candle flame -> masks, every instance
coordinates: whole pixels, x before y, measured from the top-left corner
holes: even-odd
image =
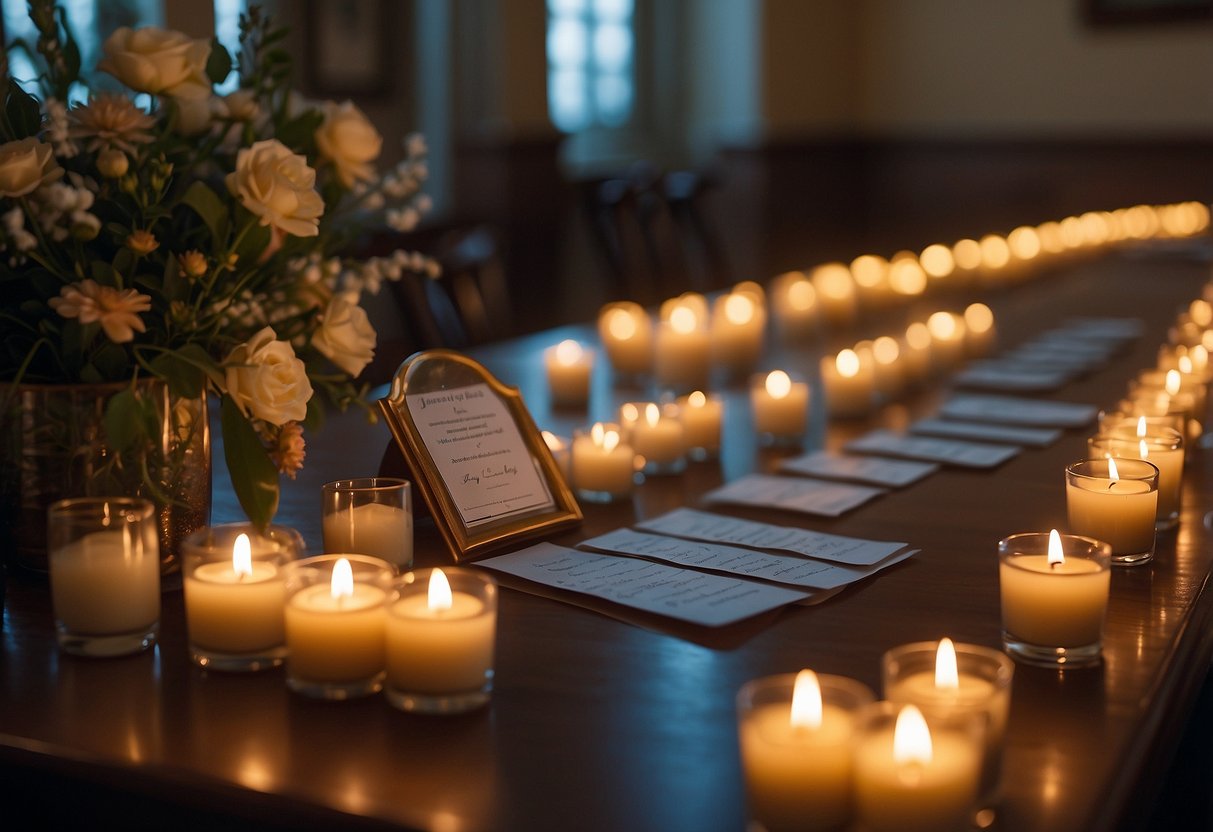
[[[858,374],[860,367],[860,360],[857,353],[853,350],[849,349],[844,349],[836,356],[836,365],[839,375],[846,378],[852,378]]]
[[[620,411],[621,419],[625,425],[633,423],[639,419],[639,411],[637,407],[634,403],[628,402],[621,406]]]
[[[679,305],[671,311],[669,318],[669,323],[671,327],[676,333],[683,334],[689,334],[695,330],[698,323],[695,311],[688,307]]]
[[[617,308],[612,311],[608,318],[608,330],[611,336],[620,340],[627,340],[635,336],[638,328],[636,320],[626,310]]]
[[[1181,374],[1191,374],[1193,371],[1193,360],[1187,355],[1181,355],[1178,360],[1178,369]]]
[[[1141,459],[1145,460],[1149,458],[1148,443],[1144,438],[1139,440],[1139,455]]]
[[[1147,429],[1146,419],[1144,415],[1143,415],[1138,418],[1136,432],[1136,436],[1140,438],[1145,437]]]
[[[812,308],[815,303],[816,292],[811,283],[806,279],[801,278],[794,281],[787,290],[787,302],[793,309],[803,312]]]
[[[700,391],[694,391],[687,397],[687,402],[690,407],[701,408],[705,406],[707,399],[705,394]]]
[[[564,444],[561,439],[552,433],[544,429],[541,434],[548,448],[553,451],[560,450]]]
[[[932,314],[927,321],[928,330],[933,337],[939,340],[948,340],[957,336],[957,321],[949,312],[940,311]]]
[[[1181,386],[1181,378],[1180,373],[1176,370],[1169,370],[1166,375],[1165,379],[1164,388],[1169,395],[1174,396],[1179,393]]]
[[[566,339],[557,345],[555,354],[556,360],[559,364],[566,366],[571,366],[579,361],[583,352],[581,345],[577,342],[570,339]]]
[[[982,303],[973,303],[966,308],[963,314],[966,325],[972,332],[983,333],[991,329],[994,323],[994,315],[988,306]]]
[[[1119,481],[1120,478],[1118,470],[1113,458],[1108,454],[1108,469],[1109,477],[1113,484]]]
[[[896,362],[900,355],[900,348],[896,340],[889,336],[879,336],[873,343],[872,352],[875,359],[879,364],[887,366]]]
[[[645,421],[650,426],[656,426],[660,420],[660,411],[658,407],[655,403],[648,403],[645,408]]]
[[[935,672],[935,685],[937,689],[946,690],[959,690],[959,680],[957,660],[955,648],[951,639],[946,637],[941,640],[937,649]]]
[[[591,428],[590,432],[591,440],[595,446],[602,446],[603,444],[605,429],[602,423],[595,423]]]
[[[333,599],[341,599],[353,596],[354,587],[353,572],[349,560],[343,557],[339,559],[334,566],[331,579],[331,595]]]
[[[724,316],[731,323],[735,325],[743,325],[750,322],[754,316],[755,305],[752,299],[744,294],[733,293],[729,295],[724,301]]]
[[[794,684],[790,720],[792,728],[801,727],[815,730],[821,727],[823,716],[823,701],[818,677],[812,670],[804,669],[797,674]]]
[[[234,542],[232,555],[233,565],[233,571],[240,577],[251,576],[252,572],[251,547],[249,536],[244,533],[240,533]]]
[[[617,431],[611,430],[605,432],[602,437],[601,446],[604,452],[608,453],[614,450],[620,444],[620,435]]]
[[[449,581],[441,569],[435,568],[432,573],[428,586],[428,608],[432,611],[445,611],[451,608],[453,600]]]
[[[915,350],[922,350],[931,346],[931,334],[926,324],[919,322],[914,322],[907,327],[906,334],[906,340],[908,345]]]
[[[782,399],[789,395],[792,385],[790,377],[785,371],[779,370],[775,370],[768,374],[765,383],[765,387],[768,394],[775,399]]]
[[[905,705],[898,714],[894,730],[893,751],[894,761],[899,765],[916,764],[927,765],[931,763],[933,756],[933,747],[929,729],[920,710],[915,705]]]
[[[1063,564],[1065,561],[1064,553],[1059,533],[1056,529],[1052,529],[1049,534],[1048,553],[1048,562],[1051,566]]]

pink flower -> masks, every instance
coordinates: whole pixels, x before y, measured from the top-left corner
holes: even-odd
[[[99,321],[108,338],[115,343],[125,343],[133,340],[135,331],[146,332],[146,326],[138,315],[151,309],[151,298],[132,289],[119,290],[112,287],[103,286],[90,279],[62,287],[59,297],[50,299],[49,305],[65,318],[77,318],[83,325]]]
[[[271,451],[271,457],[280,473],[284,474],[294,479],[297,473],[303,466],[305,455],[305,441],[303,437],[303,428],[296,422],[290,422],[282,427],[274,447]]]

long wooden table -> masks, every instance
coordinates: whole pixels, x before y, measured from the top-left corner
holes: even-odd
[[[180,592],[165,595],[161,641],[155,652],[122,659],[84,661],[56,650],[46,581],[9,572],[0,675],[0,763],[10,802],[27,793],[64,794],[38,809],[60,819],[110,811],[129,824],[140,818],[178,827],[229,816],[267,826],[436,829],[740,830],[746,821],[733,706],[738,687],[753,677],[806,667],[854,677],[878,691],[880,653],[902,642],[942,637],[999,647],[1000,625],[995,543],[1010,532],[1065,527],[1063,465],[1085,454],[1086,428],[1043,449],[1029,449],[992,472],[948,469],[831,521],[762,510],[726,510],[739,516],[870,538],[910,541],[922,554],[817,606],[791,608],[718,633],[625,623],[609,615],[507,588],[501,594],[495,689],[490,707],[458,718],[419,718],[394,711],[380,696],[347,703],[314,702],[288,693],[280,671],[244,676],[201,672],[189,663]],[[1131,829],[1148,809],[1213,655],[1209,451],[1196,450],[1186,476],[1181,525],[1160,537],[1153,565],[1114,573],[1102,666],[1065,673],[1017,665],[1005,759],[1005,794],[997,821],[1006,830]],[[1111,366],[1068,386],[1054,398],[1107,405],[1117,400],[1133,371],[1150,364],[1178,307],[1197,296],[1209,270],[1203,261],[1146,254],[1081,263],[989,297],[1004,344],[1013,344],[1073,314],[1141,317],[1149,333]],[[780,454],[756,447],[742,387],[727,390],[725,453],[719,462],[695,464],[682,476],[649,479],[628,504],[585,507],[585,526],[555,540],[567,544],[696,501],[705,490],[750,471],[770,469]],[[318,551],[320,482],[375,473],[388,436],[385,427],[349,413],[335,417],[310,441],[306,468],[297,482],[287,484],[279,521],[297,528]],[[587,337],[589,328],[569,328],[479,349],[475,353],[501,380],[520,386],[537,423],[566,435],[588,415],[550,410],[539,351],[567,335]],[[805,445],[834,447],[872,424],[899,425],[936,407],[942,391],[936,388],[859,426],[826,422],[817,399]],[[634,392],[614,389],[602,365],[595,377],[590,417],[603,418]],[[432,525],[418,524],[418,563],[437,564],[448,558]],[[215,475],[215,522],[237,518],[223,470]],[[820,345],[770,359],[810,371]]]

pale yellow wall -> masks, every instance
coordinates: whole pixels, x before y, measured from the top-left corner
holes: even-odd
[[[856,123],[861,134],[960,137],[1039,137],[1098,136],[1107,137],[1208,136],[1213,133],[1213,26],[1197,24],[1092,29],[1082,21],[1079,0],[863,0],[855,5],[860,16],[860,55]]]

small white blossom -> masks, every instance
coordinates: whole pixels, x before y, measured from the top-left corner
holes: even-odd
[[[74,158],[79,152],[77,145],[71,140],[68,114],[66,106],[56,98],[50,97],[44,102],[47,116],[46,131],[46,138],[52,146],[56,155],[61,158]]]

